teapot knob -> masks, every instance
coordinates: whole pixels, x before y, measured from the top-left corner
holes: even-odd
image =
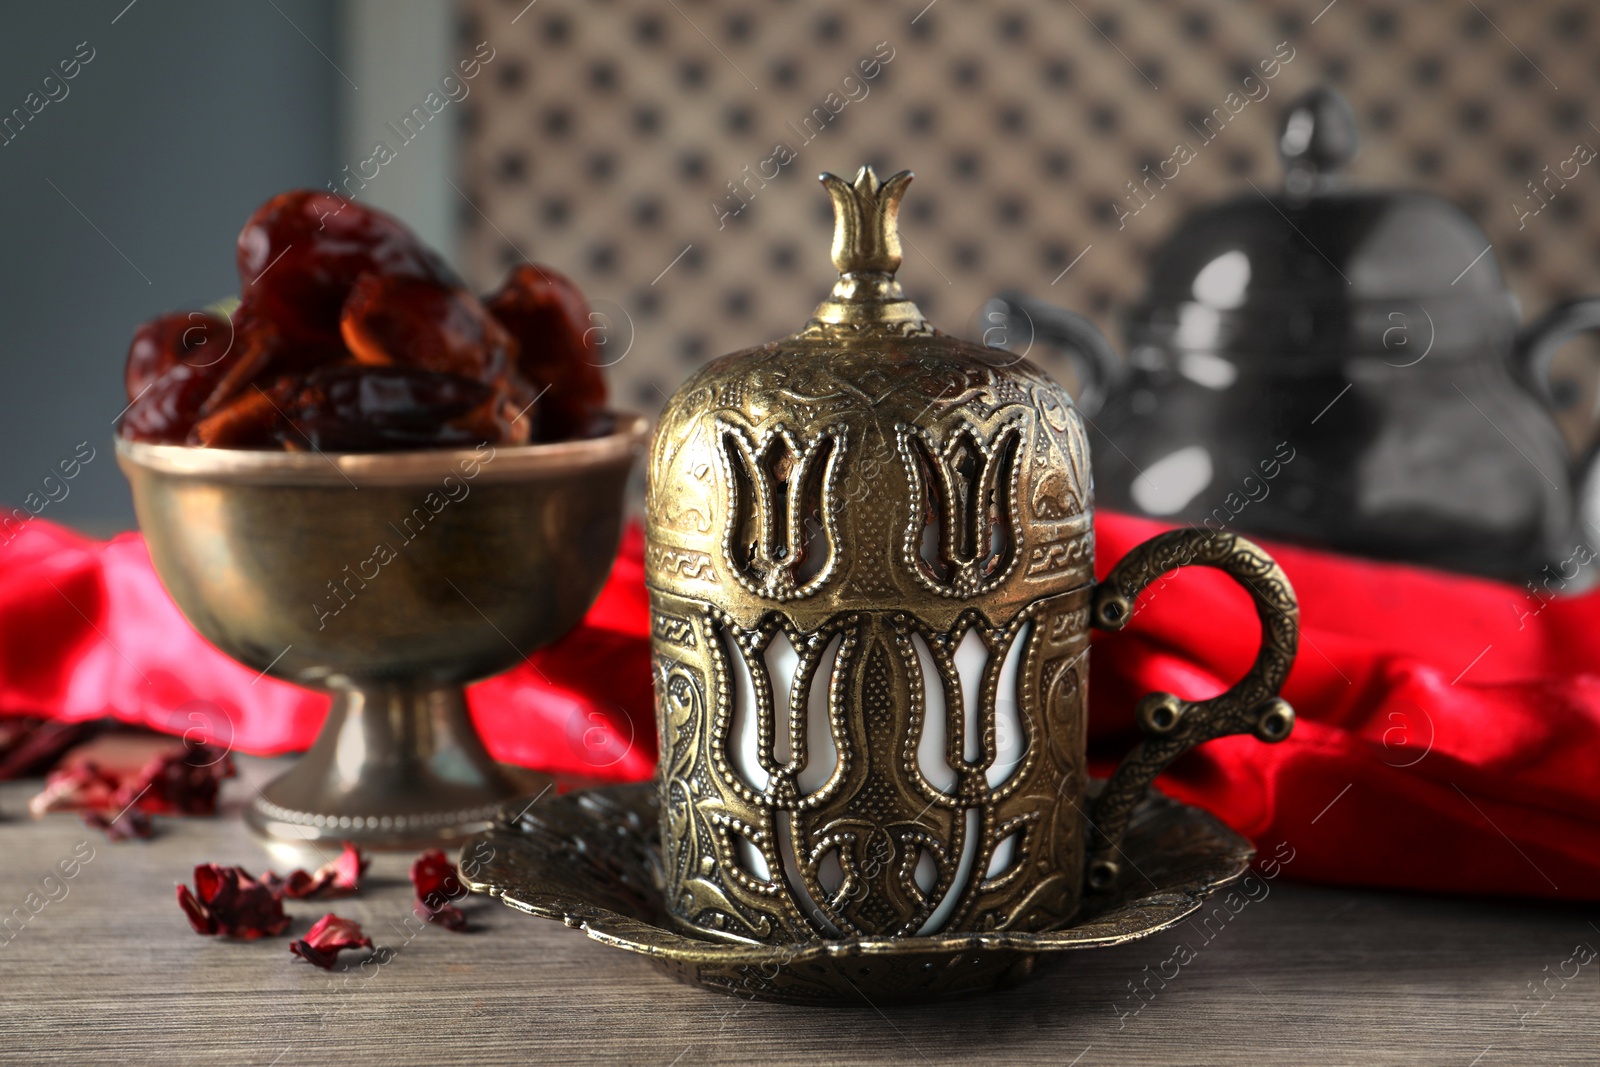
[[[1329,188],[1337,182],[1337,171],[1352,159],[1357,152],[1359,137],[1356,116],[1348,103],[1338,91],[1329,86],[1318,86],[1294,100],[1281,123],[1278,140],[1279,154],[1285,168],[1285,189],[1292,196],[1303,196]]]

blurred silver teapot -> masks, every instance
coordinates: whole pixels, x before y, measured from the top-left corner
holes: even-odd
[[[1079,371],[1081,409],[1089,421],[1097,502],[1114,510],[1332,547],[1337,550],[1523,581],[1599,533],[1576,499],[1596,500],[1594,452],[1573,457],[1556,427],[1549,364],[1558,347],[1578,333],[1600,329],[1600,298],[1566,302],[1526,328],[1484,232],[1457,206],[1424,191],[1347,189],[1337,173],[1357,150],[1356,118],[1337,92],[1321,87],[1295,101],[1282,122],[1278,144],[1285,168],[1284,188],[1271,193],[1249,192],[1191,213],[1157,252],[1146,293],[1123,320],[1130,356],[1124,363],[1084,316],[1013,292],[994,298],[984,320],[1003,322],[1012,349],[1032,342],[1061,349]]]

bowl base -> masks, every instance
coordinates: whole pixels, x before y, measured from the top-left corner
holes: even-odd
[[[486,829],[506,802],[547,785],[549,778],[495,764],[474,729],[460,687],[416,688],[392,685],[338,690],[318,739],[293,767],[260,790],[247,807],[244,820],[257,833],[271,841],[292,844],[350,841],[366,848],[413,848],[453,842]]]

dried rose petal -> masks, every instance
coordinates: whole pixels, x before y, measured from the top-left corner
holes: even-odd
[[[116,841],[135,839],[147,839],[153,836],[154,830],[149,816],[136,808],[128,807],[115,815],[97,811],[86,812],[81,816],[86,826],[103,831],[109,840]]]
[[[339,952],[346,949],[364,948],[371,949],[374,943],[362,932],[359,923],[329,913],[315,923],[304,939],[293,941],[289,947],[293,954],[323,969],[332,969]]]
[[[0,758],[9,758],[11,753],[27,741],[44,720],[31,716],[11,716],[0,719]]]
[[[220,935],[247,940],[280,935],[287,929],[291,919],[284,913],[281,896],[268,886],[257,881],[241,868],[202,863],[194,869],[195,890],[180,884],[177,888],[177,899],[196,932],[205,935]]]
[[[194,894],[188,887],[180,883],[176,887],[176,899],[194,931],[204,936],[213,936],[220,932],[221,925],[214,915]]]
[[[433,849],[422,853],[414,862],[409,873],[416,893],[413,911],[418,917],[430,922],[436,922],[455,932],[465,931],[467,924],[466,915],[451,902],[465,895],[466,890],[461,882],[455,865],[449,861],[441,850]]]
[[[341,855],[309,874],[302,869],[293,870],[286,876],[279,876],[270,870],[261,881],[289,899],[336,898],[352,895],[360,890],[360,881],[370,862],[351,842],[344,842]]]
[[[100,730],[102,724],[97,721],[67,722],[40,719],[32,716],[19,716],[0,719],[0,781],[35,775],[55,765],[63,754],[81,742],[87,740]]]
[[[209,744],[187,744],[184,749],[154,757],[135,775],[123,782],[109,804],[115,810],[136,804],[140,811],[157,814],[215,815],[220,781],[236,774],[235,768],[226,750]]]
[[[319,889],[323,896],[343,896],[358,892],[361,886],[361,880],[370,862],[354,844],[344,841],[341,855],[323,866],[312,876],[319,884]]]
[[[468,924],[467,916],[455,904],[443,903],[433,907],[425,898],[418,898],[414,903],[413,912],[416,916],[426,921],[436,923],[453,932],[465,932]]]
[[[465,891],[455,866],[440,849],[432,849],[424,852],[415,860],[410,870],[410,877],[418,897],[427,897],[434,894],[441,894],[443,899],[453,899],[463,895]]]
[[[112,804],[120,783],[116,777],[92,761],[86,761],[51,773],[47,778],[45,788],[29,800],[29,811],[36,816],[58,811],[120,810]]]
[[[47,779],[46,788],[30,800],[30,811],[36,815],[57,811],[88,811],[97,813],[101,823],[112,824],[111,813],[132,810],[145,814],[214,815],[220,780],[235,775],[235,767],[225,750],[208,744],[192,744],[179,751],[168,752],[153,758],[135,774],[124,778],[89,759],[52,773]]]

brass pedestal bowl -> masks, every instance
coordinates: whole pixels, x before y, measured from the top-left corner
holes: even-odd
[[[621,536],[626,480],[647,433],[643,417],[620,415],[614,433],[591,439],[527,446],[374,454],[251,451],[117,442],[118,461],[130,482],[136,511],[156,572],[184,615],[214,645],[254,671],[334,694],[328,718],[312,749],[253,799],[246,820],[266,838],[291,844],[343,839],[378,848],[445,842],[484,829],[501,803],[526,791],[516,776],[491,760],[467,713],[462,685],[507,669],[577,625],[606,580]]]

